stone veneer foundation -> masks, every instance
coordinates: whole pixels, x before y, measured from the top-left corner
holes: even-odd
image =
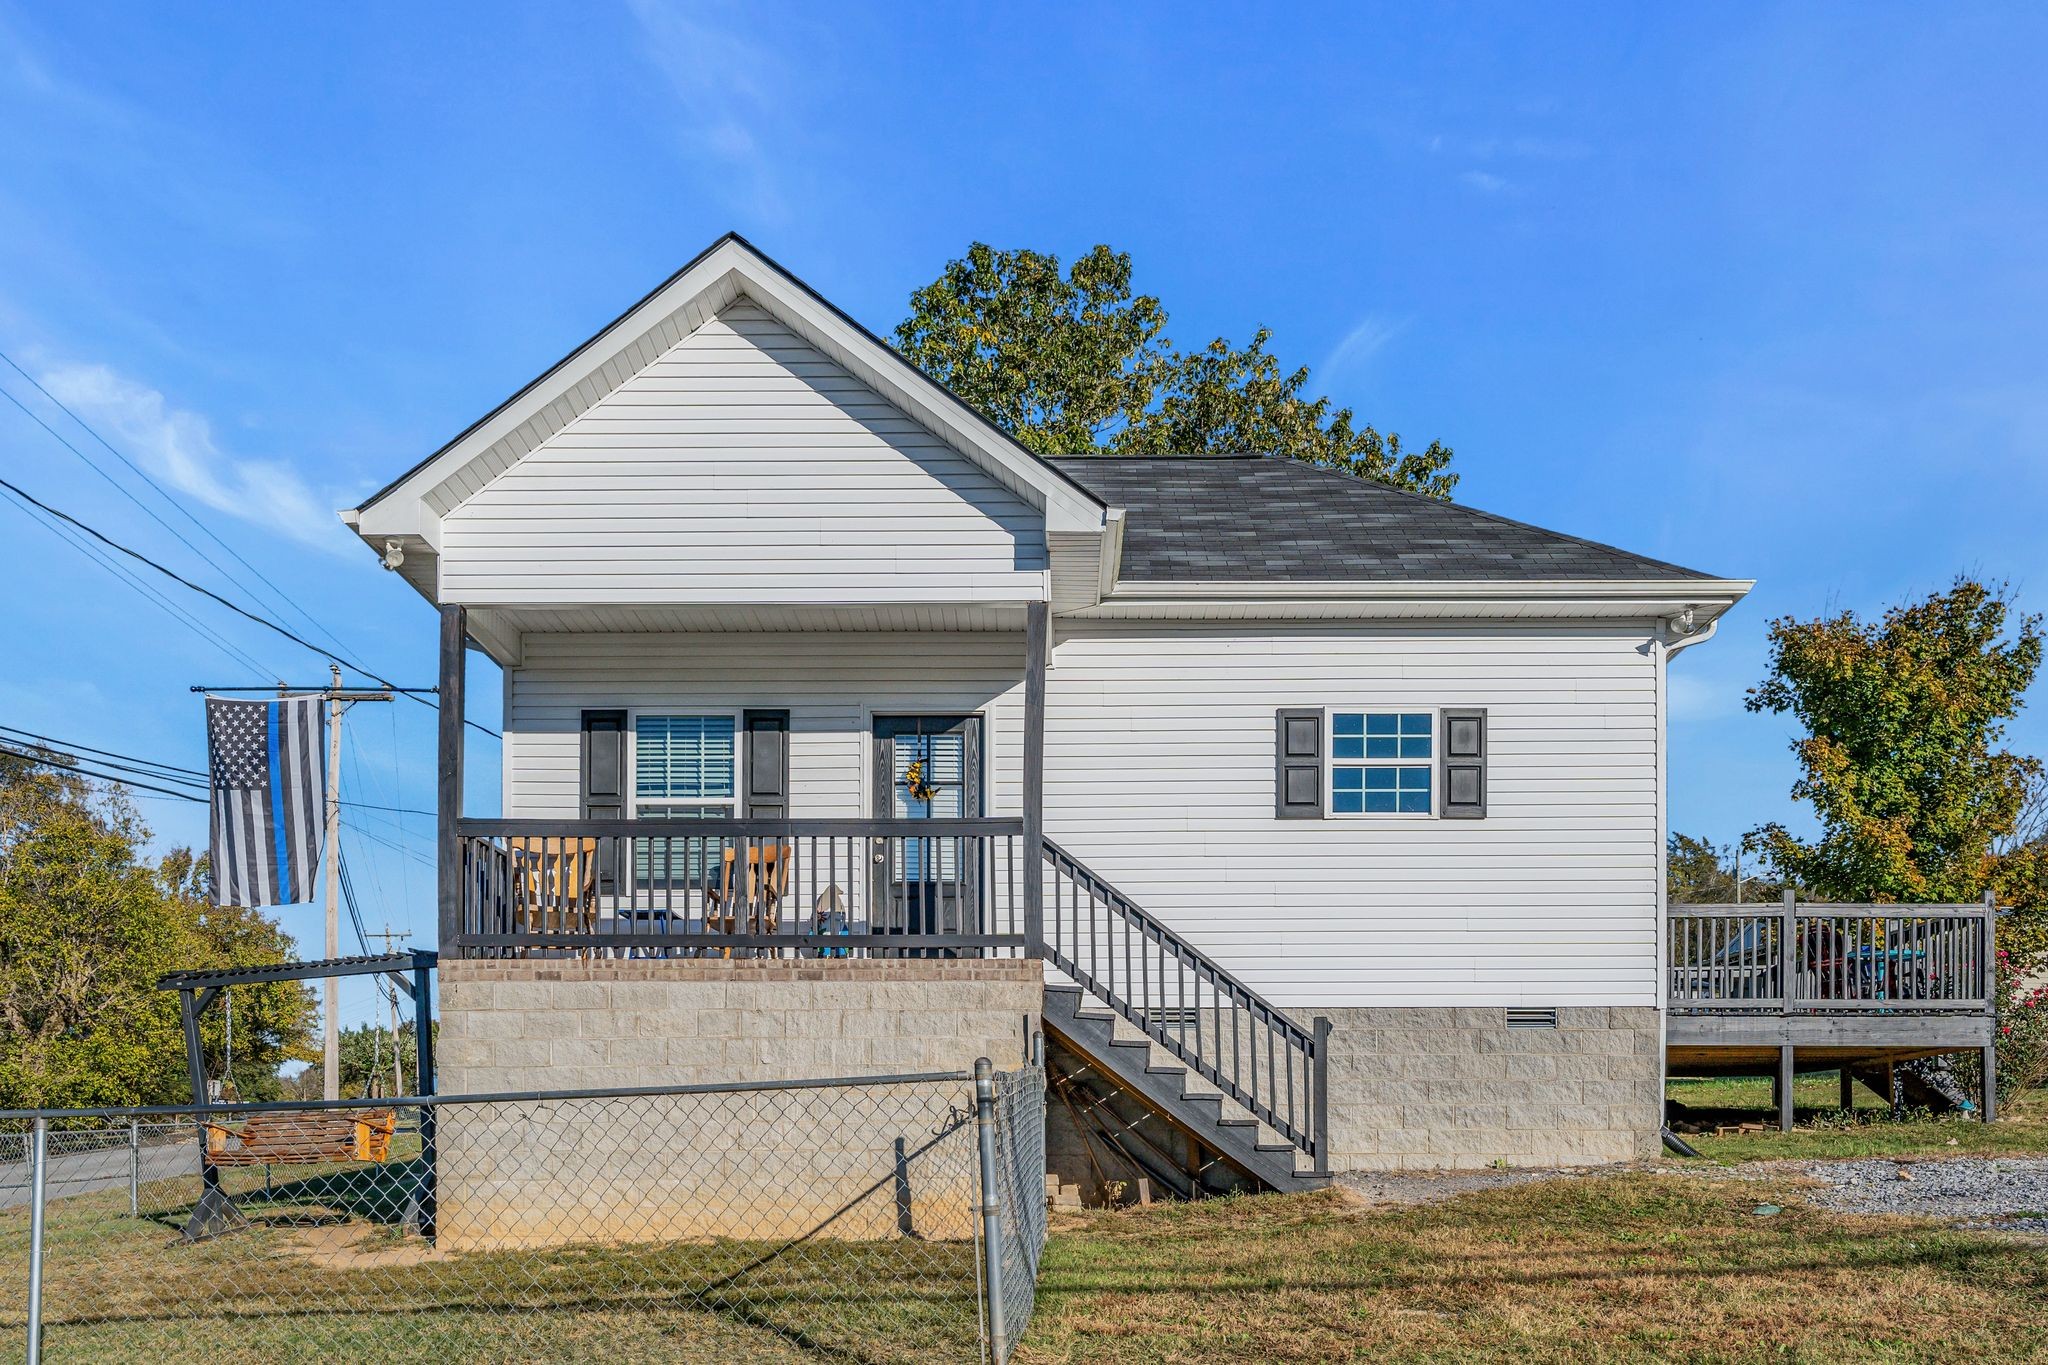
[[[1509,1028],[1504,1007],[1358,1008],[1297,1011],[1300,1017],[1326,1013],[1333,1025],[1328,1071],[1334,1171],[1475,1168],[1502,1161],[1514,1166],[1559,1166],[1618,1163],[1656,1155],[1662,1118],[1662,1032],[1655,1007],[1559,1007],[1556,1028]]]
[[[1020,1066],[1039,1021],[1043,975],[1036,960],[445,960],[440,969],[439,1080],[443,1094],[600,1089],[968,1070],[985,1055],[1001,1070]],[[898,1138],[915,1151],[958,1106],[972,1109],[971,1083],[909,1087],[795,1089],[719,1095],[446,1106],[437,1133],[438,1234],[449,1250],[722,1236],[754,1239],[805,1234],[879,1180],[881,1191],[835,1219],[825,1235],[849,1239],[898,1235],[899,1211],[892,1177]],[[970,1125],[908,1173],[918,1236],[971,1236],[973,1130]]]

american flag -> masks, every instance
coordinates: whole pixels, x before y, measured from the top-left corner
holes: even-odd
[[[206,698],[212,819],[211,856],[217,905],[254,906],[297,903],[310,899],[323,831],[321,804],[325,778],[319,695],[302,695],[265,702]]]

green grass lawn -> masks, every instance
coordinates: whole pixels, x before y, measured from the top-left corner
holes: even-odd
[[[1795,1184],[1636,1173],[1545,1182],[1460,1197],[1436,1206],[1368,1211],[1341,1193],[1230,1199],[1061,1217],[1046,1256],[1037,1315],[1017,1359],[1032,1362],[1140,1362],[1517,1361],[2033,1361],[2048,1358],[2048,1249],[2016,1238],[1946,1231],[1904,1220],[1843,1217],[1803,1207]],[[1784,1205],[1782,1215],[1760,1219],[1751,1211],[1764,1198]]]
[[[1046,1254],[1037,1315],[1018,1357],[1031,1362],[1682,1360],[2028,1360],[2048,1358],[2048,1248],[2015,1236],[1953,1231],[1910,1220],[1845,1217],[1806,1207],[1797,1178],[1727,1179],[1718,1164],[1772,1156],[2048,1151],[2048,1106],[2037,1097],[2000,1124],[1873,1122],[1751,1138],[1700,1140],[1715,1164],[1557,1180],[1464,1195],[1433,1206],[1371,1210],[1343,1191],[1061,1215]],[[49,1360],[175,1362],[552,1360],[601,1362],[964,1361],[977,1355],[976,1276],[971,1242],[814,1240],[749,1269],[776,1244],[732,1241],[492,1252],[438,1253],[393,1224],[405,1171],[390,1167],[308,1170],[260,1198],[261,1172],[234,1173],[252,1228],[193,1246],[176,1239],[192,1180],[144,1186],[145,1218],[128,1218],[126,1189],[58,1201],[50,1207],[46,1345]],[[26,1212],[0,1211],[0,1359],[18,1358],[26,1268]],[[1761,1219],[1752,1210],[1767,1200],[1785,1212]]]
[[[129,1218],[126,1188],[52,1202],[46,1230],[45,1341],[49,1360],[174,1362],[373,1361],[669,1361],[737,1363],[826,1359],[923,1362],[973,1360],[979,1339],[974,1247],[964,1240],[812,1240],[797,1246],[731,1239],[549,1250],[438,1252],[396,1225],[408,1186],[402,1162],[381,1167],[309,1168],[283,1173],[267,1198],[259,1169],[227,1173],[251,1227],[191,1245],[177,1238],[198,1182],[191,1178],[144,1185],[142,1218]],[[27,1213],[0,1212],[0,1360],[20,1358],[27,1271]]]
[[[1859,1086],[1854,1113],[1841,1112],[1835,1073],[1799,1076],[1795,1083],[1795,1111],[1799,1124],[1791,1134],[1778,1133],[1768,1078],[1673,1079],[1667,1083],[1667,1095],[1694,1110],[1721,1116],[1723,1122],[1745,1119],[1771,1125],[1766,1132],[1726,1136],[1683,1134],[1684,1139],[1704,1156],[1723,1162],[1788,1158],[1832,1159],[1871,1156],[2048,1155],[2048,1092],[2031,1092],[2002,1106],[1999,1122],[1987,1125],[1966,1114],[1935,1119],[1919,1113],[1893,1120],[1887,1105]]]

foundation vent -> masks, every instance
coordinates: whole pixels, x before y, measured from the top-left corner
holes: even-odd
[[[1511,1029],[1554,1029],[1558,1027],[1558,1010],[1554,1007],[1510,1007],[1507,1011],[1507,1026]]]

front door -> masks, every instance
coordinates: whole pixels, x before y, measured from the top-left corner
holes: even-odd
[[[973,819],[982,815],[981,718],[973,715],[876,717],[874,735],[873,813],[877,818],[897,820]],[[879,912],[875,932],[970,934],[979,932],[981,842],[960,836],[910,837],[888,839],[874,863],[876,878],[872,903]]]

